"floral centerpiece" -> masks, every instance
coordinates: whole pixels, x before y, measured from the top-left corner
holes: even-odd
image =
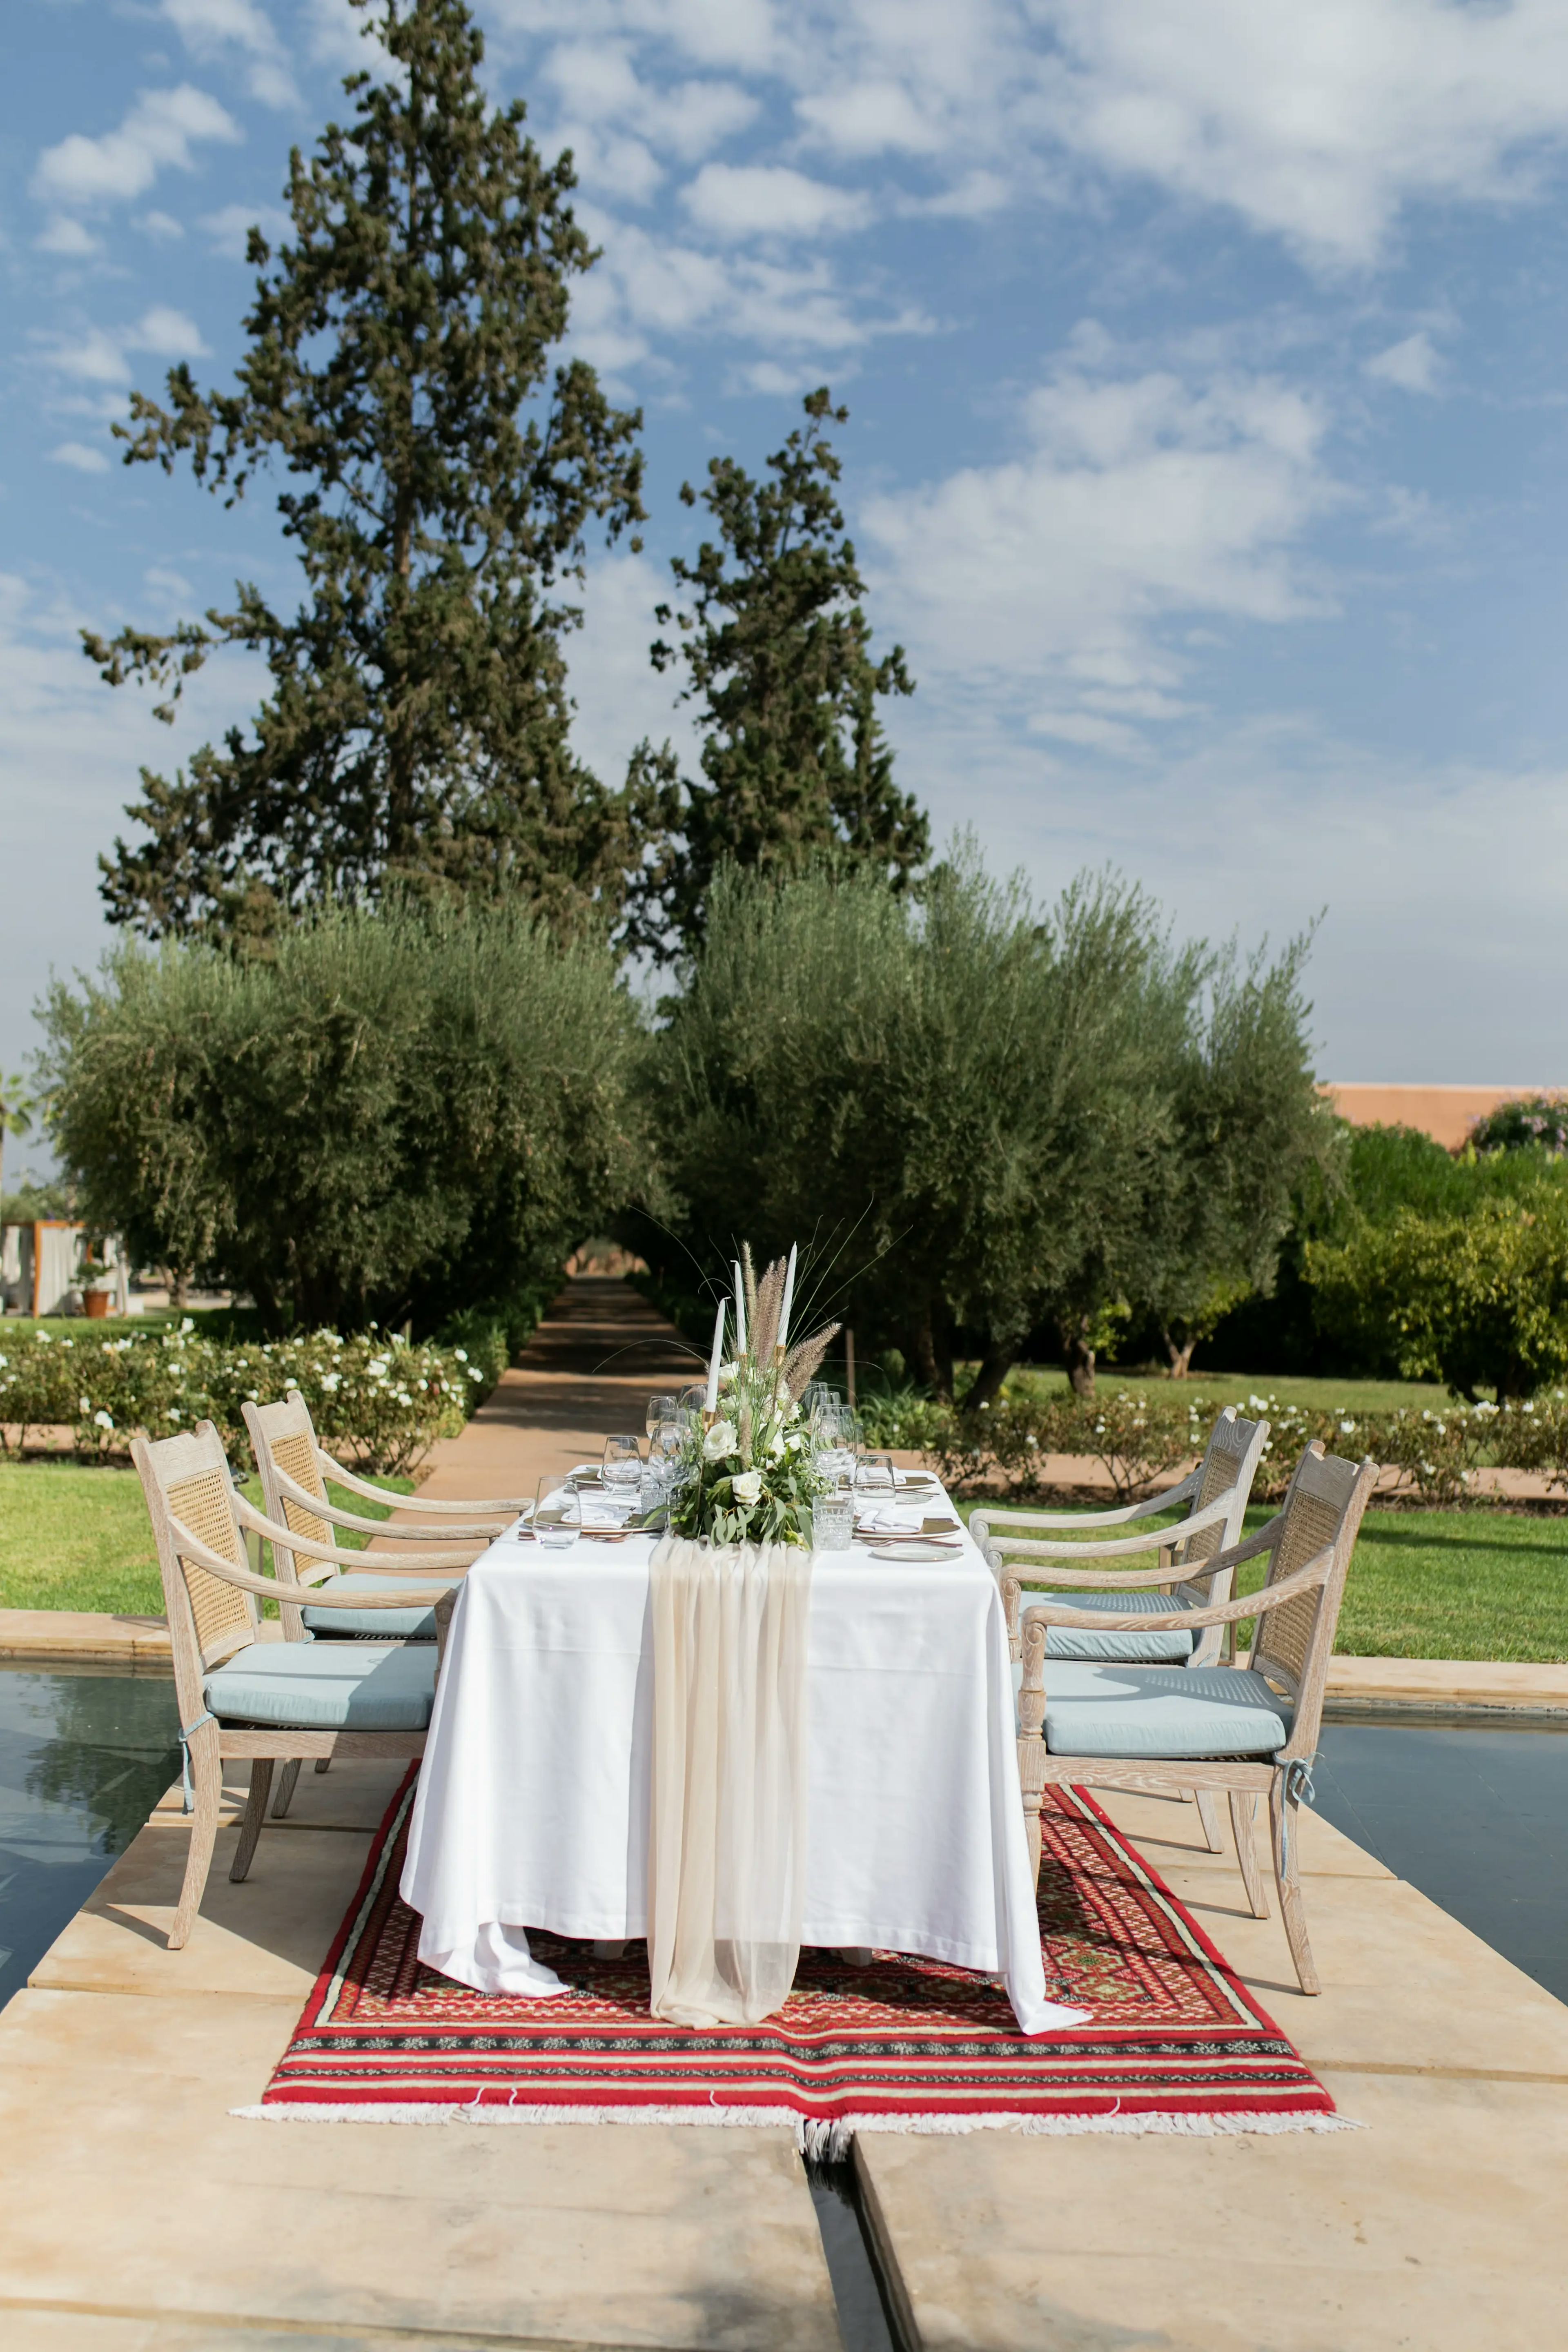
[[[718,1307],[704,1410],[689,1429],[668,1517],[675,1533],[723,1544],[776,1542],[810,1547],[813,1501],[827,1489],[815,1464],[812,1433],[800,1402],[839,1326],[831,1323],[792,1347],[789,1339],[796,1265],[795,1249],[755,1276],[749,1245],[734,1266],[735,1354],[725,1361],[726,1299]]]

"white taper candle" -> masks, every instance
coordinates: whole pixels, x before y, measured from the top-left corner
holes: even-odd
[[[792,1244],[788,1262],[784,1293],[780,1315],[777,1345],[781,1351],[787,1349],[789,1329],[796,1267],[796,1246]]]
[[[709,1368],[706,1398],[706,1410],[710,1415],[717,1412],[720,1367],[721,1362],[726,1306],[726,1302],[721,1297],[717,1312],[712,1349]]]
[[[737,1356],[744,1355],[747,1348],[747,1330],[745,1314],[745,1298],[742,1268],[739,1260],[733,1263]]]

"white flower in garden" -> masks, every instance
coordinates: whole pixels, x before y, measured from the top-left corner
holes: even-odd
[[[83,1395],[79,1397],[79,1410],[84,1416],[91,1411],[90,1399],[87,1396]]]
[[[715,1421],[706,1434],[703,1443],[703,1455],[707,1461],[715,1462],[734,1452],[737,1444],[737,1432],[734,1424],[726,1418]]]
[[[484,1376],[480,1368],[469,1364],[467,1369],[468,1378],[476,1381],[482,1381]]]
[[[457,1347],[452,1351],[457,1360],[460,1362],[467,1363],[468,1360],[467,1350],[460,1347]]]
[[[114,1424],[112,1418],[106,1411],[100,1409],[93,1414],[93,1425],[107,1431],[112,1431]]]
[[[1340,1433],[1343,1434],[1353,1434],[1355,1424],[1351,1419],[1343,1419],[1339,1423]]]
[[[191,1332],[195,1328],[194,1319],[188,1316],[183,1318],[180,1327],[181,1334],[186,1334]]]
[[[735,1476],[731,1481],[731,1490],[736,1501],[749,1507],[761,1501],[763,1478],[761,1471],[752,1470]]]
[[[51,1335],[46,1331],[39,1329],[34,1332],[33,1337],[37,1344],[43,1345],[50,1344]]]
[[[318,1385],[324,1391],[330,1393],[335,1391],[341,1384],[342,1376],[336,1370],[321,1375]]]
[[[165,1417],[172,1422],[179,1422],[183,1417],[181,1411],[176,1407],[171,1407],[167,1409]]]

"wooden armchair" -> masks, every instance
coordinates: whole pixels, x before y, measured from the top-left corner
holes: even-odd
[[[286,1402],[264,1406],[247,1402],[242,1412],[257,1463],[267,1517],[286,1534],[277,1556],[280,1579],[348,1596],[401,1592],[399,1580],[411,1572],[406,1559],[379,1557],[374,1569],[361,1565],[343,1573],[331,1563],[356,1556],[337,1552],[300,1568],[285,1538],[289,1533],[330,1545],[333,1527],[391,1543],[464,1545],[467,1556],[452,1562],[454,1578],[528,1506],[502,1502],[469,1505],[426,1501],[417,1496],[395,1497],[346,1470],[319,1445],[308,1407],[298,1391],[290,1391]],[[280,1601],[287,1638],[297,1639],[302,1631],[342,1638],[433,1640],[436,1633],[433,1612],[404,1605],[393,1610],[381,1598],[361,1613],[343,1606],[341,1597],[328,1608],[314,1594],[309,1605]],[[353,1514],[328,1500],[327,1476],[362,1496],[439,1516],[436,1526],[401,1525]],[[451,1522],[466,1513],[473,1524]]]
[[[275,1763],[346,1757],[413,1757],[423,1753],[433,1699],[439,1646],[258,1640],[260,1598],[282,1601],[289,1576],[263,1577],[245,1563],[246,1531],[273,1543],[275,1561],[293,1559],[289,1546],[312,1559],[354,1558],[280,1527],[255,1511],[236,1490],[217,1431],[209,1421],[185,1434],[153,1443],[138,1437],[131,1447],[149,1507],[162,1573],[184,1749],[187,1801],[195,1812],[184,1884],[167,1943],[181,1948],[189,1937],[207,1878],[219,1820],[225,1759],[250,1760],[250,1789],[230,1878],[246,1879],[262,1826]],[[315,1606],[360,1610],[437,1605],[450,1613],[451,1586],[385,1595],[317,1593]],[[450,1557],[412,1564],[450,1568]]]
[[[1093,1614],[1068,1627],[1053,1620],[1048,1655],[1087,1661],[1210,1665],[1219,1658],[1223,1633],[1218,1623],[1199,1625],[1197,1612],[1230,1599],[1231,1573],[1217,1559],[1240,1540],[1256,1472],[1269,1433],[1268,1422],[1241,1420],[1231,1405],[1216,1420],[1202,1461],[1180,1485],[1142,1503],[1095,1512],[975,1511],[969,1530],[1007,1592],[1016,1580],[1026,1603],[1033,1600],[1014,1563],[1041,1563],[1035,1576],[1091,1591],[1051,1592],[1048,1597]],[[1082,1540],[1088,1530],[1129,1526],[1166,1514],[1185,1501],[1191,1508],[1177,1525],[1108,1539]],[[1021,1656],[1019,1602],[1008,1600],[1008,1629],[1012,1657]],[[1141,1570],[1104,1565],[1157,1551],[1162,1564]]]
[[[1255,1917],[1268,1916],[1268,1901],[1252,1841],[1257,1796],[1268,1796],[1274,1870],[1289,1945],[1303,1992],[1320,1990],[1307,1934],[1292,1827],[1301,1796],[1308,1798],[1338,1616],[1357,1533],[1379,1467],[1368,1458],[1358,1466],[1329,1455],[1315,1440],[1299,1463],[1282,1509],[1263,1529],[1214,1559],[1228,1574],[1248,1559],[1268,1557],[1268,1574],[1261,1591],[1197,1611],[1198,1622],[1220,1625],[1258,1619],[1249,1667],[1165,1668],[1049,1660],[1047,1635],[1055,1625],[1117,1622],[1050,1597],[1022,1596],[1023,1668],[1017,1711],[1020,1781],[1031,1855],[1038,1874],[1040,1793],[1049,1784],[1227,1794],[1242,1880]],[[1181,1625],[1187,1613],[1173,1612],[1164,1623]],[[1121,1623],[1144,1626],[1163,1621],[1128,1618]]]

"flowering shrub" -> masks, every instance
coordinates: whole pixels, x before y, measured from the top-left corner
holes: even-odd
[[[1085,1402],[1064,1389],[1040,1397],[1015,1396],[973,1414],[907,1394],[877,1399],[861,1416],[869,1443],[924,1454],[952,1491],[1002,1488],[1014,1500],[1042,1490],[1047,1455],[1089,1456],[1103,1464],[1120,1500],[1145,1496],[1202,1454],[1223,1403],[1219,1399],[1169,1399],[1122,1391]],[[1568,1390],[1501,1410],[1487,1402],[1372,1412],[1310,1410],[1265,1395],[1250,1395],[1240,1408],[1248,1417],[1268,1419],[1271,1428],[1252,1492],[1259,1504],[1282,1500],[1293,1468],[1309,1442],[1319,1438],[1328,1451],[1353,1460],[1370,1454],[1386,1473],[1384,1489],[1436,1507],[1454,1507],[1477,1496],[1477,1471],[1489,1465],[1531,1471],[1568,1495]]]
[[[20,1450],[33,1430],[72,1426],[79,1459],[103,1459],[124,1454],[135,1433],[161,1438],[210,1418],[237,1465],[250,1459],[241,1412],[245,1402],[277,1402],[293,1387],[303,1394],[323,1444],[363,1469],[400,1475],[411,1472],[439,1436],[456,1435],[500,1369],[461,1348],[411,1343],[373,1330],[346,1339],[330,1329],[271,1343],[231,1344],[199,1338],[188,1318],[178,1330],[108,1339],[0,1332],[0,1443],[10,1424]]]

